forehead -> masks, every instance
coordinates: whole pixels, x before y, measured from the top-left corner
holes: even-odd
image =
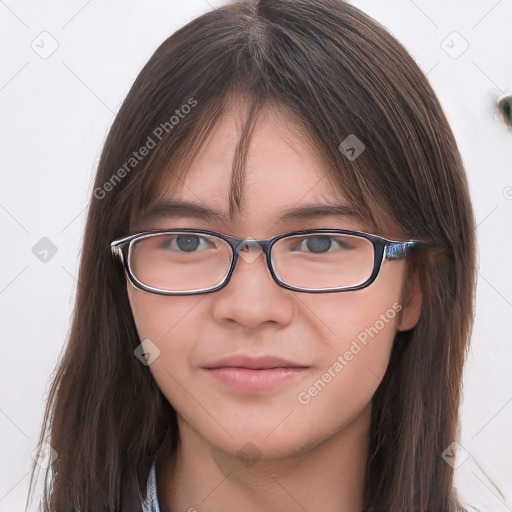
[[[268,108],[261,111],[248,137],[244,130],[244,112],[238,108],[230,108],[216,125],[200,149],[181,179],[177,181],[170,175],[163,179],[155,196],[155,202],[161,203],[170,199],[198,203],[224,212],[225,218],[235,222],[237,218],[246,218],[254,214],[261,215],[263,211],[276,213],[282,209],[321,201],[348,206],[346,198],[333,187],[323,162],[301,127],[291,116],[280,110]],[[233,197],[236,197],[237,208],[232,208]],[[240,158],[240,150],[244,151],[246,159]],[[241,136],[246,146],[239,143]]]

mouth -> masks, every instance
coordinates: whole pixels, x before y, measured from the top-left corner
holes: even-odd
[[[273,389],[291,380],[304,375],[311,367],[306,365],[301,364],[270,356],[253,357],[245,356],[233,356],[202,367],[208,374],[228,387],[244,391],[264,391]]]

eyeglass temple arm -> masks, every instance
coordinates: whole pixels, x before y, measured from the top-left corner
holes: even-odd
[[[405,257],[410,254],[414,247],[416,247],[418,243],[417,241],[406,241],[404,242],[392,242],[388,243],[385,247],[385,258],[388,260],[400,259]]]

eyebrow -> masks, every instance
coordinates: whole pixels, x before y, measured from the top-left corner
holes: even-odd
[[[209,221],[215,220],[220,221],[225,221],[226,217],[222,212],[207,206],[186,201],[165,199],[160,199],[150,204],[147,209],[143,212],[142,221],[155,221],[164,218],[186,217]],[[360,218],[360,214],[350,206],[338,204],[329,204],[320,203],[301,206],[284,211],[278,221],[283,221],[295,219],[307,219],[330,216]]]

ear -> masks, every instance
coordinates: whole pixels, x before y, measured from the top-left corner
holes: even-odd
[[[416,271],[409,271],[402,293],[402,301],[403,307],[401,316],[397,326],[398,331],[406,331],[415,327],[419,319],[422,305],[422,293],[421,286],[418,274]]]

